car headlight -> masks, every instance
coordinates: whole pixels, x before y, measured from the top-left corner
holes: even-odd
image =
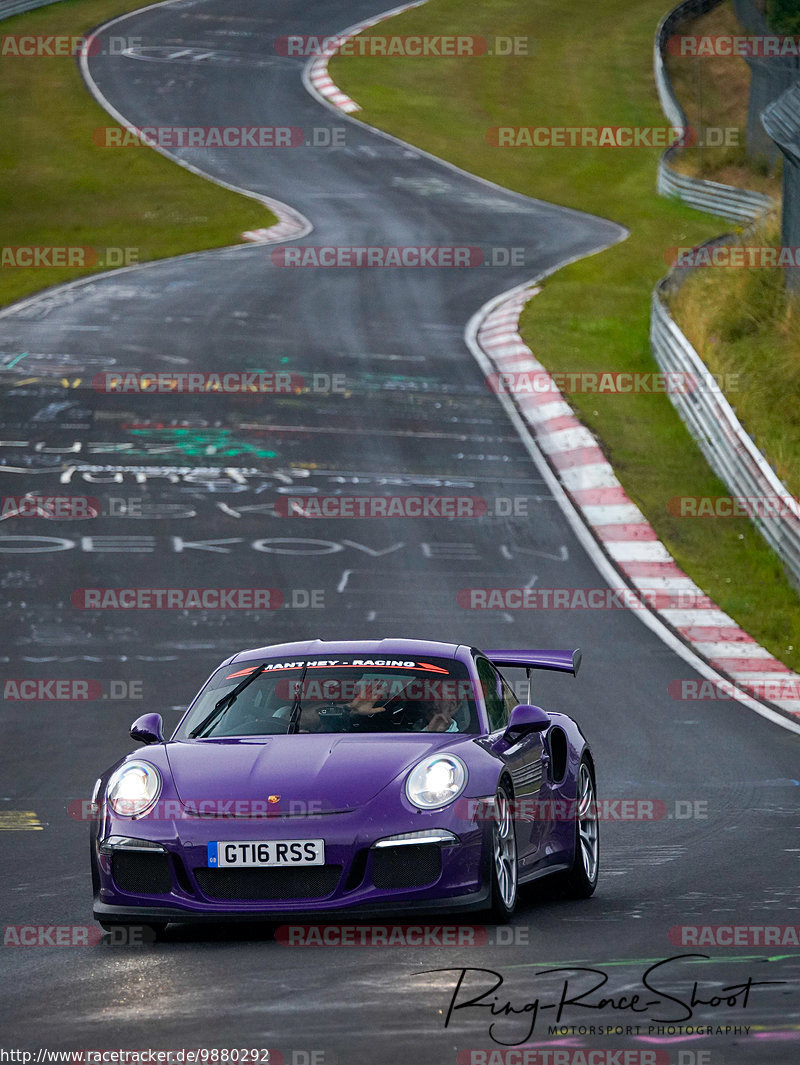
[[[107,787],[107,801],[116,814],[131,817],[138,816],[146,812],[154,805],[161,791],[161,777],[155,766],[145,761],[131,761],[122,766],[112,774]]]
[[[445,806],[456,798],[463,790],[467,781],[467,770],[463,761],[456,756],[449,754],[428,755],[411,771],[406,781],[406,796],[413,805],[424,810],[434,809]]]

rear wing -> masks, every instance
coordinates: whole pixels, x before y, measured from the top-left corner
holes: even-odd
[[[561,650],[488,650],[482,653],[497,667],[516,667],[525,668],[527,672],[533,669],[539,669],[571,673],[576,677],[582,660],[582,652],[580,648],[573,651]]]

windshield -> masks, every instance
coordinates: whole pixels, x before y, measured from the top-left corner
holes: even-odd
[[[226,709],[197,733],[203,738],[282,734],[288,732],[294,706],[299,733],[397,733],[430,732],[471,733],[479,732],[473,687],[465,664],[449,659],[435,658],[415,659],[393,658],[372,659],[347,654],[336,659],[279,660],[229,665],[218,670],[207,683],[177,732],[175,739],[186,739],[207,720],[221,699],[263,666],[263,670]]]

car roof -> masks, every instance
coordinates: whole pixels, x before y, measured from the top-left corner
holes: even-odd
[[[334,655],[343,654],[354,654],[374,656],[399,655],[430,656],[468,660],[469,652],[465,645],[424,640],[393,638],[385,638],[376,640],[325,641],[320,639],[269,645],[240,651],[228,660],[226,664],[252,660],[322,654]]]

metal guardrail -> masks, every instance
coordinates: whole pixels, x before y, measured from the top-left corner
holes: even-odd
[[[782,190],[783,194],[781,243],[783,247],[797,247],[800,243],[800,83],[786,91],[763,111],[761,118],[764,130],[783,155]],[[786,270],[786,286],[796,293],[800,290],[800,267],[791,267]]]
[[[670,159],[678,149],[672,147],[663,153],[658,165],[657,187],[659,194],[675,197],[693,207],[733,221],[740,222],[756,219],[772,206],[772,200],[763,194],[679,173],[670,164]],[[674,92],[666,68],[664,57],[667,41],[682,22],[702,15],[720,4],[723,0],[685,0],[661,19],[656,32],[654,46],[654,73],[657,91],[662,108],[671,126],[685,127],[689,124],[686,115]]]
[[[658,164],[657,190],[662,195],[676,197],[693,207],[732,221],[744,222],[756,220],[775,205],[773,199],[765,194],[683,174],[669,165],[669,158],[678,149],[670,147],[662,156]]]
[[[784,564],[793,582],[800,588],[800,508],[743,427],[722,391],[703,386],[691,391],[670,393],[670,398],[712,468],[734,496],[776,502],[774,515],[763,509],[751,519]],[[668,165],[674,148],[663,153],[658,170],[658,192],[676,196],[689,205],[740,223],[757,219],[773,206],[772,199],[762,194],[680,174]],[[652,297],[650,340],[656,362],[663,371],[694,375],[700,383],[709,382],[709,370],[670,315],[664,300],[665,292],[679,286],[690,269],[674,269],[656,286]],[[663,60],[665,43],[679,22],[713,8],[720,0],[689,0],[675,8],[659,23],[655,44],[655,76],[662,107],[672,126],[687,126],[686,116],[674,93]],[[729,234],[709,241],[709,245],[726,243],[737,239]]]
[[[19,14],[58,2],[63,2],[63,0],[0,0],[0,20]]]
[[[744,56],[750,68],[751,79],[748,102],[747,129],[747,151],[751,158],[763,157],[771,167],[775,166],[780,153],[776,144],[766,133],[761,121],[761,113],[800,78],[800,59],[795,56],[761,58]],[[764,14],[753,0],[734,0],[734,10],[739,21],[749,35],[773,37],[778,36],[770,26]]]
[[[775,517],[764,513],[753,515],[752,521],[782,560],[795,584],[800,586],[800,505],[790,494],[743,428],[723,392],[702,387],[692,391],[670,393],[671,399],[714,471],[725,483],[732,495],[760,501],[761,506],[775,500]],[[665,371],[694,375],[701,383],[708,380],[709,370],[670,315],[662,297],[671,279],[664,279],[653,292],[651,320],[651,346],[660,368]]]
[[[782,151],[796,163],[800,164],[800,84],[796,84],[774,101],[762,114],[762,123],[772,139],[778,144]]]
[[[654,71],[657,90],[662,109],[671,125],[680,127],[687,126],[686,115],[674,92],[666,70],[664,55],[667,40],[674,32],[681,22],[700,16],[719,4],[724,0],[685,0],[664,16],[657,27],[654,45]]]

